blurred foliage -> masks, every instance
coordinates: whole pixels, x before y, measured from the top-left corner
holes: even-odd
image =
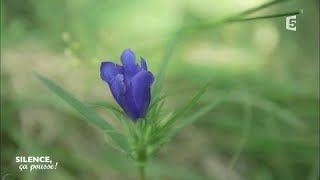
[[[169,95],[166,105],[168,110],[179,107],[206,82],[210,82],[208,92],[191,114],[190,117],[212,104],[215,106],[191,127],[186,128],[161,152],[159,157],[148,170],[149,176],[155,179],[223,179],[282,180],[316,180],[319,175],[319,1],[293,0],[260,12],[264,14],[304,9],[304,13],[297,17],[297,32],[285,31],[285,18],[280,18],[228,24],[224,26],[202,30],[181,38],[174,47],[164,87],[164,93]],[[126,158],[120,155],[108,146],[101,134],[88,124],[72,109],[42,86],[30,75],[32,70],[37,70],[53,78],[76,95],[89,102],[112,101],[105,85],[99,81],[98,68],[102,60],[118,61],[120,52],[128,46],[147,60],[151,70],[156,72],[168,40],[174,35],[184,19],[191,22],[201,19],[217,19],[259,5],[266,1],[252,0],[248,1],[232,0],[215,2],[210,0],[197,1],[169,0],[156,1],[68,0],[45,1],[31,0],[1,0],[1,144],[1,176],[8,173],[23,179],[135,179],[137,175],[134,168]],[[57,171],[19,172],[14,155],[47,155],[59,163]],[[99,108],[95,109],[106,117],[111,117],[111,114]],[[116,120],[110,123],[116,126]]]

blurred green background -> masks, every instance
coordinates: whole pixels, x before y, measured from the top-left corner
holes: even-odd
[[[7,179],[45,180],[98,179],[137,179],[137,174],[131,162],[121,154],[111,148],[103,134],[94,127],[83,121],[81,116],[45,87],[33,76],[32,71],[36,71],[50,78],[86,103],[105,101],[115,103],[107,86],[100,78],[99,71],[100,62],[107,60],[118,62],[121,51],[129,47],[139,56],[143,56],[147,61],[151,71],[156,72],[169,40],[177,30],[184,19],[192,21],[199,19],[218,19],[268,2],[260,0],[229,0],[223,1],[201,0],[164,0],[160,1],[134,0],[54,0],[1,0],[1,177],[7,175]],[[319,175],[319,2],[314,0],[306,1],[296,0],[279,4],[255,15],[271,14],[304,9],[304,13],[297,16],[297,32],[285,30],[285,17],[228,24],[214,28],[196,31],[179,39],[170,58],[163,90],[163,94],[170,94],[165,104],[168,112],[181,106],[206,82],[210,82],[209,90],[190,114],[198,111],[222,97],[227,99],[221,103],[191,126],[185,129],[166,146],[147,170],[149,179],[183,179],[252,180],[317,180]],[[15,156],[39,156],[48,156],[59,164],[57,170],[27,171],[19,172],[18,163],[15,162]],[[106,109],[99,108],[95,109],[108,121],[117,127],[117,121]]]

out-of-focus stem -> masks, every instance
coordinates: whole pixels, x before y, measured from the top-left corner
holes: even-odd
[[[246,16],[253,13],[258,11],[276,4],[281,3],[289,0],[273,0],[275,1],[268,2],[266,3],[251,9],[245,11],[238,14],[238,16]]]
[[[285,13],[277,14],[263,16],[259,16],[250,18],[247,18],[237,19],[229,21],[230,22],[237,22],[246,21],[257,20],[261,19],[276,18],[280,17],[291,16],[301,14],[304,12],[301,10],[297,11]]]
[[[202,22],[191,24],[186,24],[183,28],[183,33],[188,34],[192,34],[196,31],[198,30],[202,30],[219,26],[232,22],[241,22],[247,20],[263,19],[270,18],[280,17],[286,15],[296,14],[300,14],[302,12],[300,11],[296,11],[292,13],[274,14],[265,16],[261,16],[249,18],[244,18],[247,16],[251,14],[259,11],[268,7],[287,1],[288,0],[273,0],[275,1],[268,2],[257,7],[250,9],[244,11],[230,16],[224,17],[220,19],[210,20],[206,20]]]
[[[140,180],[146,180],[145,177],[145,166],[139,166],[139,172]]]

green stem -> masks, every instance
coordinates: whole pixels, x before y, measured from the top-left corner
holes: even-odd
[[[237,16],[245,16],[249,15],[258,11],[266,8],[277,4],[280,3],[282,3],[289,0],[273,0],[275,1],[268,2],[266,3],[251,9],[245,11],[238,14]]]
[[[183,28],[182,29],[184,34],[192,34],[197,31],[199,30],[203,30],[216,27],[222,25],[232,22],[236,22],[240,20],[238,19],[243,19],[244,17],[257,12],[268,7],[287,1],[289,0],[273,0],[275,1],[268,2],[256,7],[243,11],[239,13],[234,14],[230,16],[224,17],[219,19],[209,20],[204,20],[204,21],[191,24],[185,24]]]
[[[263,16],[259,16],[250,18],[236,19],[228,21],[231,22],[235,22],[248,21],[255,20],[264,19],[275,18],[287,16],[291,16],[301,14],[304,12],[302,10],[298,10],[300,11],[296,11],[287,13],[276,14]]]
[[[140,180],[146,180],[145,177],[145,166],[139,166],[139,170]]]

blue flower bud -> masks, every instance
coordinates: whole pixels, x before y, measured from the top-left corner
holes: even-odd
[[[123,66],[110,62],[102,62],[101,64],[100,71],[101,79],[107,82],[110,88],[111,92],[113,96],[116,101],[132,120],[135,121],[139,118],[143,118],[146,114],[150,103],[151,98],[151,94],[150,89],[155,77],[153,75],[149,70],[148,72],[146,61],[141,57],[140,65],[136,63],[135,54],[128,48],[123,51],[121,55],[121,61]]]

